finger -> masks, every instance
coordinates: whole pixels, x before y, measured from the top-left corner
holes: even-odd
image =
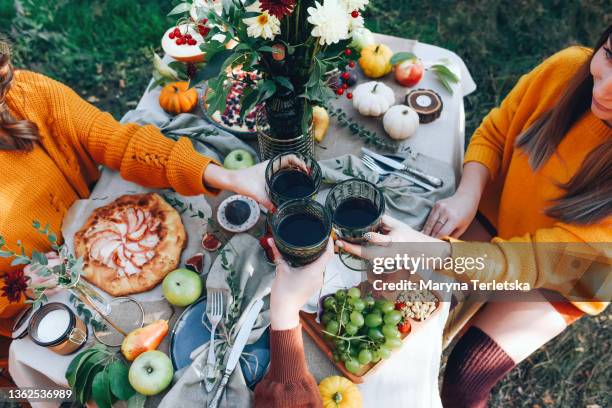
[[[392,238],[388,235],[373,232],[369,232],[365,234],[364,235],[364,239],[365,239],[370,243],[377,245],[385,246],[392,242]]]
[[[255,201],[257,201],[269,211],[274,211],[275,207],[273,203],[266,194],[265,196],[258,200]]]
[[[274,263],[278,266],[282,264],[286,263],[284,259],[276,246],[273,238],[268,238],[268,243],[270,246],[273,254],[274,260],[273,258]]]
[[[466,231],[468,226],[466,225],[462,226],[457,226],[451,234],[448,235],[452,237],[454,238],[458,238]]]
[[[433,229],[440,215],[439,207],[435,205],[429,215],[424,227],[423,226],[422,233],[423,233],[427,235],[431,235]]]
[[[349,243],[345,241],[338,240],[336,243],[337,246],[346,252],[350,254],[361,258],[363,253],[363,247],[360,245]]]
[[[441,229],[445,227],[449,222],[452,222],[447,218],[443,218],[445,217],[441,214],[434,226],[430,235],[430,236],[435,237],[437,237]]]
[[[306,167],[306,163],[297,156],[293,154],[291,154],[283,157],[281,161],[281,168],[292,167],[296,167],[308,174],[309,170],[307,166]]]
[[[388,215],[384,215],[381,219],[381,223],[385,226],[391,229],[397,228],[398,226],[402,224],[402,222]]]
[[[439,228],[439,230],[435,236],[437,238],[441,238],[449,236],[455,229],[456,223],[453,221],[449,220],[443,226]]]

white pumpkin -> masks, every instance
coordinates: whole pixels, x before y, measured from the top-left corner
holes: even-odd
[[[392,139],[399,140],[407,139],[415,134],[419,125],[419,116],[415,110],[405,105],[394,105],[385,114],[383,120],[383,125],[384,129]]]
[[[385,113],[395,102],[395,96],[392,89],[383,83],[375,81],[372,81],[358,85],[353,92],[353,106],[359,113],[365,116],[379,116]]]

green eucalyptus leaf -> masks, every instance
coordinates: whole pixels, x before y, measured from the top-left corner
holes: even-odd
[[[120,360],[117,360],[108,366],[109,379],[111,392],[120,400],[129,400],[136,392],[129,383],[128,374],[129,371],[126,365]]]
[[[44,267],[45,268],[40,267],[42,268],[37,269],[37,275],[41,277],[50,277],[53,273],[51,269]]]
[[[19,257],[14,258],[11,263],[11,266],[24,265],[26,265],[30,263],[30,260],[22,256],[17,256]]]
[[[39,264],[44,266],[48,264],[48,262],[47,258],[44,253],[34,250],[32,252],[32,261]]]
[[[406,60],[414,59],[417,58],[416,55],[411,52],[398,52],[393,55],[390,61],[391,65],[395,65]]]
[[[112,403],[110,390],[109,375],[107,368],[96,373],[93,379],[92,384],[92,396],[99,408],[112,408]]]

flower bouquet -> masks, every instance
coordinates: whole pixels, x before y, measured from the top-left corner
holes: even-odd
[[[206,1],[197,1],[180,5],[174,10],[188,11],[194,24],[199,27],[204,40],[200,45],[206,63],[191,80],[192,86],[207,80],[206,108],[210,116],[218,111],[225,112],[230,91],[236,80],[244,82],[240,99],[240,120],[256,107],[263,106],[266,136],[272,140],[292,140],[299,137],[308,137],[312,143],[311,134],[313,105],[324,106],[336,95],[352,96],[341,87],[335,90],[330,86],[337,82],[328,80],[332,74],[340,75],[347,66],[354,67],[357,54],[350,46],[353,30],[363,26],[362,11],[368,0],[249,0],[223,0],[218,2]],[[256,72],[258,76],[236,75],[237,71]]]

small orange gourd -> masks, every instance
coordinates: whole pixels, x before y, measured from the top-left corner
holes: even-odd
[[[197,104],[198,100],[198,95],[195,88],[189,88],[189,82],[174,82],[167,85],[163,88],[159,97],[159,105],[167,112],[173,114],[185,113],[193,110]]]

